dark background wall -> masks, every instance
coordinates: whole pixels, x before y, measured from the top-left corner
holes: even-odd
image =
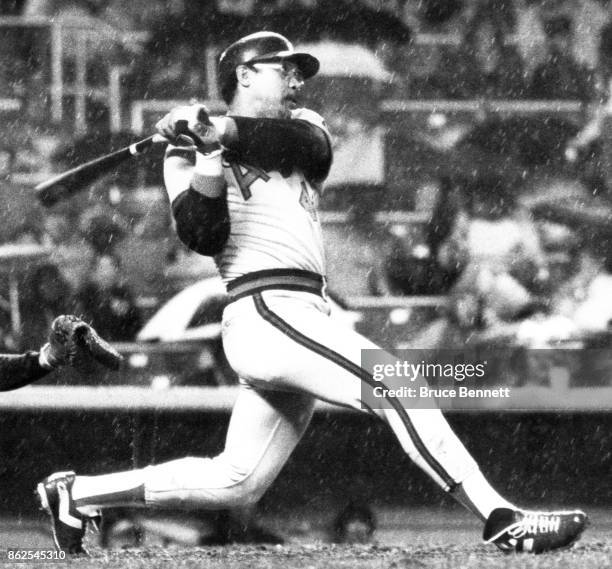
[[[32,516],[37,509],[31,492],[38,481],[53,471],[73,469],[82,474],[102,473],[133,468],[135,458],[142,465],[190,455],[207,455],[221,450],[228,418],[227,414],[163,414],[5,413],[0,419],[0,515]],[[558,414],[512,413],[454,413],[448,419],[494,486],[510,499],[522,505],[567,506],[612,503],[612,479],[609,475],[612,468],[612,418],[609,413]],[[443,505],[452,503],[404,454],[387,426],[370,417],[349,413],[318,413],[302,441],[276,482],[264,497],[260,507],[265,510],[334,507],[351,498],[365,499],[379,506]]]

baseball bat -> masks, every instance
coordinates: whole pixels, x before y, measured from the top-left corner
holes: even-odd
[[[145,153],[154,143],[167,142],[165,138],[157,133],[130,145],[97,158],[59,174],[37,185],[35,191],[38,198],[44,206],[49,207],[61,200],[69,197],[84,189],[91,182],[103,175],[110,172],[121,163],[133,157]]]

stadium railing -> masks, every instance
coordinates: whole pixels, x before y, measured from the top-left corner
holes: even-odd
[[[0,410],[6,411],[115,412],[137,413],[142,412],[160,412],[187,413],[195,411],[229,413],[237,394],[238,388],[233,386],[215,387],[189,387],[183,386],[161,389],[139,386],[29,386],[18,390],[4,393],[0,401]],[[612,387],[561,388],[538,386],[515,388],[511,404],[493,399],[484,399],[478,408],[467,410],[456,409],[452,412],[535,412],[542,413],[577,412],[599,412],[612,410]],[[318,401],[316,412],[348,413],[353,411]]]

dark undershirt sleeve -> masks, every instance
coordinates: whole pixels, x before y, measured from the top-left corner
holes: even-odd
[[[207,197],[190,188],[178,196],[171,205],[176,225],[177,235],[186,246],[202,255],[213,256],[221,251],[229,235],[230,226],[226,195],[224,194],[217,198]]]
[[[23,354],[0,354],[0,391],[10,391],[27,385],[47,375],[51,370],[42,367],[39,363],[39,356],[38,352],[29,351]]]
[[[299,119],[259,119],[243,117],[232,117],[236,123],[238,134],[237,139],[228,144],[228,149],[248,164],[259,167],[267,171],[279,170],[283,175],[287,175],[296,168],[300,169],[310,182],[322,182],[330,171],[332,155],[330,142],[324,130],[307,121]]]

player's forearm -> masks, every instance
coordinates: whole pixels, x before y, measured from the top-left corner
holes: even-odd
[[[47,375],[52,369],[41,365],[38,352],[29,351],[23,354],[18,354],[14,355],[10,354],[0,355],[0,391],[8,391],[20,388],[33,382]]]
[[[168,146],[164,163],[164,180],[167,193],[172,204],[178,196],[190,188],[203,195],[210,198],[215,198],[221,196],[225,187],[225,181],[223,175],[220,150],[205,156],[191,147],[180,147]]]
[[[189,248],[203,255],[214,255],[221,250],[229,234],[229,217],[225,193],[225,180],[223,176],[220,151],[206,156],[190,148],[172,147],[167,151],[164,163],[164,176],[166,189],[170,200],[178,237]]]
[[[325,179],[331,164],[331,147],[327,136],[322,129],[304,120],[294,119],[277,119],[238,117],[223,117],[213,120],[222,145],[234,152],[247,163],[269,170],[290,171],[297,167],[304,172],[306,176],[316,181]]]

